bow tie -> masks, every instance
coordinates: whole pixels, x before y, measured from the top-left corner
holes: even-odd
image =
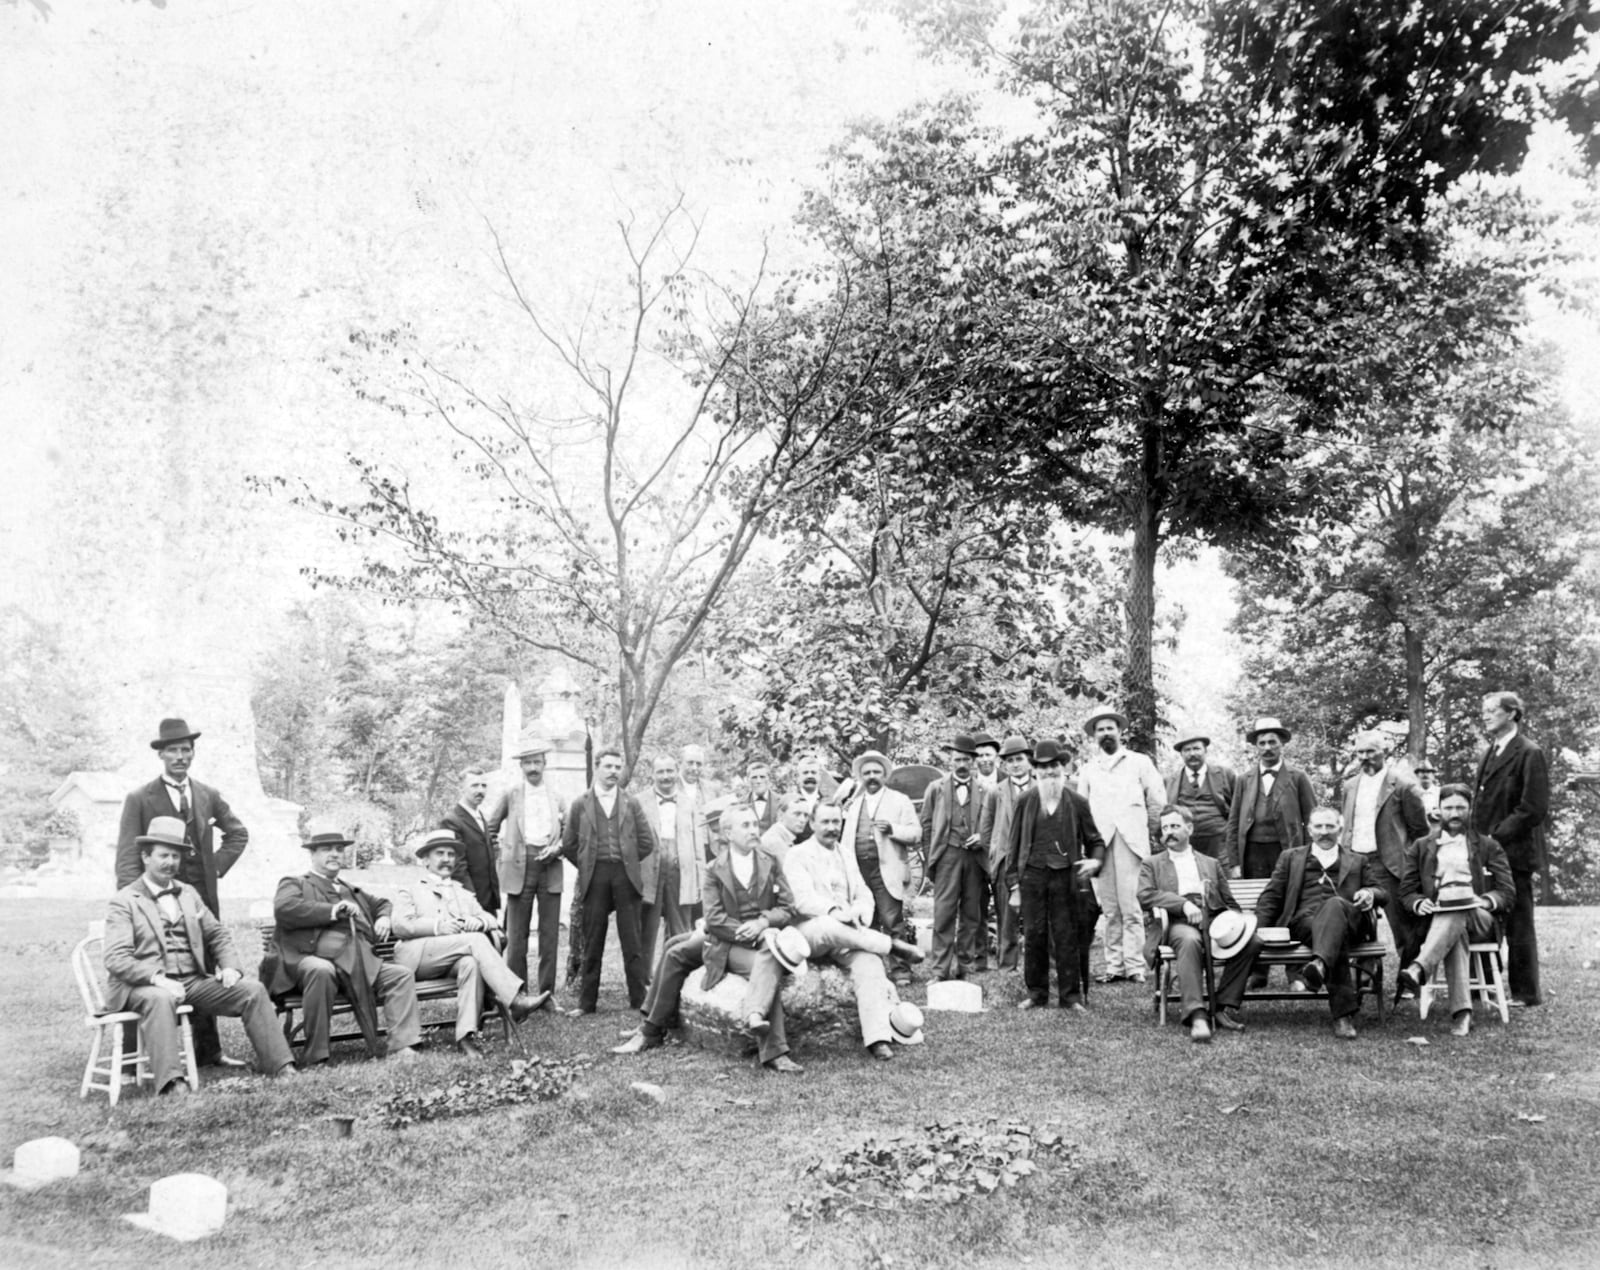
[[[162,889],[153,892],[153,898],[158,900],[164,897],[171,896],[175,897],[179,895],[179,888],[175,885],[170,885]]]

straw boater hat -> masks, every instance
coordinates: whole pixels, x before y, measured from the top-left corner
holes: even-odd
[[[548,739],[530,732],[525,732],[519,740],[518,747],[511,757],[516,759],[535,754],[547,754],[553,747]]]
[[[799,974],[804,968],[812,950],[805,936],[797,927],[788,926],[775,930],[769,930],[765,936],[768,948],[782,967],[791,974]]]
[[[1197,742],[1207,747],[1211,744],[1211,740],[1208,736],[1197,734],[1177,738],[1172,744],[1172,748],[1176,751],[1180,751],[1189,744]]]
[[[161,720],[158,729],[158,738],[150,742],[151,749],[159,751],[169,745],[198,739],[202,734],[197,731],[191,731],[186,721],[180,718],[167,718]]]
[[[312,835],[300,845],[305,849],[311,851],[320,847],[335,846],[341,847],[354,845],[354,840],[341,833],[335,831],[317,833]]]
[[[881,765],[887,775],[891,765],[888,759],[882,752],[875,750],[867,750],[856,757],[852,763],[852,777],[859,781],[862,766],[869,761],[875,761]]]
[[[145,834],[135,837],[135,846],[152,845],[165,845],[183,849],[187,847],[185,823],[179,818],[172,816],[163,816],[152,819]]]
[[[889,1021],[892,1039],[897,1043],[908,1045],[922,1044],[925,1038],[922,1031],[924,1019],[922,1010],[911,1002],[900,1001],[890,1010]]]
[[[439,829],[430,832],[417,847],[414,854],[419,858],[424,858],[436,848],[445,847],[453,848],[459,853],[463,844],[453,830]]]
[[[1267,732],[1276,732],[1285,744],[1292,740],[1292,734],[1277,717],[1263,716],[1256,719],[1254,727],[1245,733],[1245,739],[1247,743],[1254,744],[1260,735]]]
[[[1105,719],[1113,719],[1118,725],[1119,729],[1126,731],[1128,727],[1128,721],[1125,715],[1113,709],[1107,708],[1098,711],[1090,715],[1083,725],[1085,733],[1092,736],[1098,721]]]
[[[1216,915],[1210,922],[1209,932],[1212,957],[1219,960],[1227,960],[1244,949],[1256,932],[1257,922],[1255,915],[1228,909]]]

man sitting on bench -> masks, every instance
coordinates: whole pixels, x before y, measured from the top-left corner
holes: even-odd
[[[430,832],[416,852],[427,871],[422,878],[401,888],[393,916],[393,934],[398,941],[394,961],[410,970],[418,981],[454,977],[457,987],[456,1049],[475,1058],[487,1057],[479,1029],[483,990],[486,986],[519,1024],[551,997],[548,991],[531,996],[490,942],[489,932],[500,929],[495,918],[484,910],[474,894],[453,877],[460,842],[452,829]]]
[[[1308,824],[1310,844],[1283,851],[1257,903],[1256,914],[1260,926],[1285,925],[1296,940],[1310,948],[1313,956],[1301,972],[1307,989],[1318,992],[1327,987],[1335,1037],[1353,1040],[1357,1034],[1353,1019],[1360,1001],[1351,977],[1346,945],[1372,927],[1374,907],[1387,901],[1387,892],[1371,877],[1369,858],[1337,845],[1343,824],[1342,814],[1327,806],[1313,809]]]
[[[1180,1020],[1188,1024],[1192,1042],[1210,1042],[1212,1035],[1206,1012],[1204,965],[1206,933],[1215,914],[1240,908],[1231,891],[1226,873],[1215,859],[1192,850],[1193,816],[1187,807],[1168,805],[1161,814],[1159,825],[1162,849],[1141,863],[1137,899],[1146,916],[1145,961],[1153,970],[1157,968],[1162,943],[1173,948],[1180,996]],[[1247,942],[1228,958],[1213,1003],[1217,1027],[1241,1032],[1245,1026],[1238,1016],[1248,976],[1262,945],[1250,926]],[[1158,913],[1167,914],[1166,928],[1163,932]]]

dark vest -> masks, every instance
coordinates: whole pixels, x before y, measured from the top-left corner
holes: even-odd
[[[1222,834],[1226,828],[1225,818],[1207,785],[1195,786],[1188,768],[1184,767],[1179,776],[1176,804],[1188,810],[1194,819],[1194,834],[1206,837]]]
[[[1067,812],[1069,796],[1064,790],[1060,803],[1053,814],[1047,814],[1041,801],[1034,825],[1028,864],[1029,869],[1069,869],[1073,863],[1070,854],[1073,845],[1068,840],[1068,819]]]
[[[1315,855],[1308,852],[1298,905],[1300,913],[1312,914],[1328,899],[1337,893],[1336,882],[1338,863],[1336,858],[1333,872],[1324,872]]]
[[[620,840],[620,822],[624,792],[618,789],[611,815],[607,815],[603,803],[599,804],[600,813],[597,861],[621,863],[623,858]]]
[[[1263,782],[1258,781],[1256,798],[1253,810],[1253,819],[1246,841],[1258,843],[1281,843],[1281,836],[1274,803],[1267,793]],[[1273,793],[1287,777],[1287,770],[1281,763],[1275,771],[1273,786]]]
[[[965,806],[958,804],[955,786],[951,787],[951,801],[946,843],[959,848],[974,831],[974,807],[976,800],[976,783],[969,782],[967,786],[968,798]]]

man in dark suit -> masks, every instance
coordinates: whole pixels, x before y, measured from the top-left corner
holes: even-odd
[[[111,1011],[135,1010],[142,1016],[146,1051],[158,1094],[190,1093],[179,1043],[178,1005],[193,1006],[195,1018],[223,1015],[242,1018],[263,1073],[291,1077],[298,1075],[266,990],[260,982],[246,979],[230,933],[205,906],[197,890],[176,879],[187,848],[186,825],[177,817],[157,817],[137,842],[144,865],[142,874],[112,899],[106,923],[104,962],[108,975],[108,1006]]]
[[[988,967],[984,916],[987,887],[987,856],[979,829],[982,812],[982,793],[973,777],[972,764],[978,750],[974,738],[961,733],[946,748],[952,772],[928,786],[922,800],[920,818],[927,868],[933,880],[932,973],[936,980],[963,979],[969,974]]]
[[[1180,998],[1180,1020],[1189,1025],[1191,1040],[1200,1043],[1210,1042],[1212,1035],[1205,999],[1205,939],[1213,917],[1226,910],[1238,910],[1225,873],[1215,859],[1192,849],[1193,818],[1186,807],[1170,806],[1161,814],[1160,828],[1162,849],[1141,864],[1138,901],[1145,914],[1145,960],[1153,972],[1157,968],[1163,943],[1174,950]],[[1241,1032],[1245,1026],[1238,1016],[1250,970],[1262,944],[1252,929],[1244,946],[1228,958],[1213,1004],[1217,1027]],[[1157,913],[1167,914],[1164,928]]]
[[[454,867],[454,878],[473,893],[480,907],[490,914],[499,914],[501,898],[497,875],[497,864],[483,807],[488,787],[488,775],[482,767],[472,766],[462,772],[460,800],[440,820],[439,827],[452,830],[461,845]]]
[[[766,761],[752,761],[746,765],[745,770],[751,805],[757,816],[758,829],[763,833],[776,823],[778,816],[778,797],[771,784],[771,767]]]
[[[1277,718],[1262,717],[1244,737],[1257,751],[1257,760],[1239,777],[1227,824],[1221,861],[1232,877],[1269,878],[1281,853],[1302,845],[1306,839],[1306,822],[1315,806],[1315,793],[1307,774],[1286,764],[1282,752],[1293,736]]]
[[[1010,735],[999,748],[999,760],[1003,769],[1002,780],[986,795],[978,831],[988,858],[987,867],[995,921],[998,964],[1001,969],[1015,969],[1018,965],[1020,941],[1020,908],[1012,905],[1006,866],[1010,843],[1010,830],[1017,805],[1032,783],[1033,777],[1030,748],[1026,739],[1018,735]]]
[[[1194,828],[1191,843],[1192,850],[1215,859],[1221,855],[1236,789],[1237,776],[1230,768],[1208,760],[1210,738],[1203,735],[1181,736],[1173,745],[1182,758],[1179,768],[1167,777],[1167,804],[1186,808],[1193,819]]]
[[[377,1006],[381,1001],[388,1021],[388,1055],[391,1060],[410,1061],[421,1038],[420,1012],[413,973],[397,963],[380,961],[372,945],[391,936],[392,905],[339,878],[346,848],[354,841],[338,833],[322,832],[304,842],[312,866],[306,874],[281,879],[274,900],[276,956],[268,987],[275,997],[298,989],[303,997],[306,1042],[302,1065],[312,1066],[329,1060],[332,1000],[342,992],[350,1002],[371,1055],[379,1053]]]
[[[1343,817],[1331,808],[1315,808],[1309,818],[1310,844],[1286,849],[1279,857],[1273,872],[1258,901],[1255,913],[1261,926],[1286,926],[1294,938],[1311,949],[1314,957],[1302,970],[1304,982],[1315,992],[1327,984],[1335,1037],[1353,1040],[1357,1034],[1353,1019],[1360,1003],[1350,976],[1346,946],[1373,929],[1375,905],[1387,903],[1388,895],[1372,876],[1371,859],[1338,846]]]
[[[607,926],[613,912],[631,1009],[638,1011],[644,1001],[648,976],[641,952],[640,907],[643,894],[642,861],[656,849],[655,833],[638,801],[619,787],[624,758],[619,750],[607,747],[595,755],[595,784],[570,807],[562,837],[562,855],[578,869],[573,920],[581,921],[583,952],[577,1014],[590,1014],[596,1010]]]
[[[185,848],[178,875],[179,880],[195,888],[212,914],[220,917],[218,883],[247,847],[248,831],[216,789],[189,778],[199,734],[178,717],[160,721],[157,738],[150,743],[163,765],[162,776],[126,795],[122,812],[115,863],[117,888],[126,888],[144,872],[137,837],[146,834],[155,818],[175,817],[185,824]],[[223,1055],[214,1018],[201,1013],[194,1022],[196,1060],[202,1066],[243,1067],[244,1062]],[[214,846],[217,831],[221,834],[221,848]]]
[[[1342,846],[1369,857],[1374,879],[1390,896],[1385,911],[1401,966],[1413,959],[1420,939],[1413,914],[1401,903],[1401,879],[1406,845],[1428,833],[1428,822],[1417,786],[1402,776],[1386,759],[1390,747],[1382,733],[1368,730],[1356,735],[1354,749],[1358,768],[1344,784]]]
[[[1477,770],[1472,824],[1476,831],[1493,837],[1504,849],[1514,881],[1514,899],[1506,918],[1508,984],[1513,1000],[1524,1007],[1543,1004],[1534,916],[1533,874],[1548,867],[1543,824],[1549,814],[1549,780],[1544,752],[1520,731],[1525,707],[1515,693],[1497,692],[1485,696],[1482,713],[1483,729],[1490,742]]]

